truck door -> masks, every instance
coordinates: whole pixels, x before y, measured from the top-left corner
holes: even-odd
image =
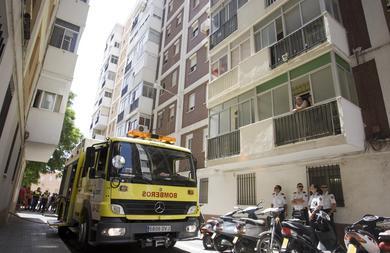
[[[108,161],[107,160],[108,149],[108,145],[96,146],[96,157],[97,157],[94,168],[91,168],[89,175],[90,181],[91,182],[90,187],[91,196],[90,197],[91,209],[92,219],[96,220],[100,220],[100,207],[102,202],[104,198],[104,184],[106,176],[106,169]]]

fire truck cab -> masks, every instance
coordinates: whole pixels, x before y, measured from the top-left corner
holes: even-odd
[[[118,138],[108,138],[104,141],[89,140],[85,139],[75,148],[66,164],[60,188],[60,199],[58,209],[58,232],[63,233],[69,229],[78,234],[78,242],[83,246],[140,242],[142,246],[158,246],[173,247],[176,241],[197,236],[200,211],[199,209],[195,160],[188,149],[173,145],[175,138],[133,131],[128,133],[128,137]]]

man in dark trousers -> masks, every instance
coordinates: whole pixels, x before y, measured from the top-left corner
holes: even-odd
[[[31,210],[34,211],[35,211],[36,208],[40,197],[42,193],[40,189],[40,187],[38,187],[34,192],[33,190],[32,197]]]

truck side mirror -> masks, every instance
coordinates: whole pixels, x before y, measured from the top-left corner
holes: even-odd
[[[85,167],[89,168],[94,166],[95,160],[95,148],[93,147],[87,147],[86,151],[85,162]]]
[[[193,155],[193,159],[195,168],[196,171],[198,168],[198,164],[197,160]]]

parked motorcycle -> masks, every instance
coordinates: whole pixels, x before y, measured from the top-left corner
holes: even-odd
[[[362,219],[355,223],[345,229],[345,233],[344,240],[345,244],[348,249],[347,252],[350,253],[379,253],[390,252],[390,217],[382,217],[371,215],[364,215]]]
[[[330,217],[328,214],[321,210],[316,213],[316,220],[312,224],[312,226],[308,226],[304,225],[301,221],[295,220],[287,220],[282,222],[282,228],[281,232],[283,236],[283,240],[281,248],[281,252],[301,252],[305,253],[314,252],[345,252],[345,250],[342,246],[338,244],[336,234],[332,226],[331,227]]]
[[[204,249],[209,250],[214,249],[214,243],[212,237],[215,231],[214,230],[215,226],[219,223],[224,221],[229,221],[237,212],[241,210],[237,208],[236,210],[229,212],[224,215],[219,217],[220,218],[212,217],[213,218],[207,220],[200,228],[201,237],[203,244]]]
[[[267,215],[267,219],[269,222],[269,230],[263,232],[259,235],[256,246],[254,250],[258,253],[267,252],[267,253],[272,252],[280,252],[281,246],[281,237],[282,239],[281,230],[281,226],[279,216],[280,213],[284,211],[284,208],[268,208],[261,213]]]
[[[214,245],[214,249],[220,252],[224,252],[228,249],[233,249],[234,246],[233,241],[236,235],[237,231],[237,224],[243,222],[242,218],[243,219],[247,218],[255,220],[257,217],[255,212],[263,207],[261,207],[259,205],[246,208],[242,210],[237,210],[237,212],[230,216],[226,217],[227,216],[221,217],[220,221],[214,227],[214,233],[212,237]]]

